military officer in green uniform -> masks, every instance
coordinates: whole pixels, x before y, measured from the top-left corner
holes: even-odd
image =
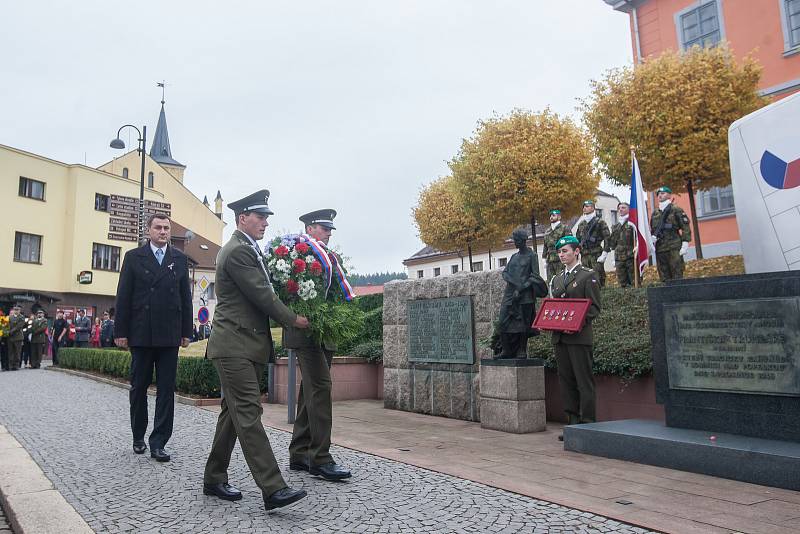
[[[596,417],[596,403],[595,384],[592,371],[593,358],[592,353],[593,338],[592,321],[599,315],[601,307],[600,290],[597,273],[593,270],[581,265],[578,260],[580,246],[577,237],[565,236],[556,244],[559,257],[565,269],[550,280],[550,290],[552,298],[579,298],[591,300],[591,305],[585,317],[585,323],[577,333],[553,332],[552,337],[562,400],[569,424],[594,422]]]
[[[556,273],[560,272],[563,268],[558,256],[555,246],[558,240],[567,235],[571,235],[571,230],[561,222],[561,212],[557,209],[550,210],[550,228],[544,233],[544,243],[542,257],[546,263],[546,280],[550,280]]]
[[[665,281],[683,278],[684,264],[683,257],[687,252],[691,238],[691,230],[688,217],[682,208],[672,203],[672,190],[666,186],[662,186],[657,191],[659,206],[653,213],[650,222],[655,249],[658,273],[661,281]]]
[[[605,284],[605,273],[604,262],[610,249],[608,241],[610,231],[605,221],[596,214],[594,200],[585,200],[583,204],[583,214],[576,231],[576,236],[580,244],[582,265],[594,270],[597,272],[599,283],[602,288]]]
[[[40,368],[42,357],[47,339],[46,333],[47,329],[47,321],[45,317],[44,310],[37,310],[36,317],[32,323],[31,336],[31,348],[30,367],[34,369]]]
[[[25,317],[22,315],[20,306],[16,305],[12,308],[9,318],[8,344],[9,358],[9,370],[19,370],[20,366],[22,346],[24,339],[24,330],[27,324]]]
[[[620,202],[617,207],[618,217],[618,222],[612,226],[611,233],[608,241],[610,248],[615,252],[615,264],[616,274],[620,287],[628,287],[634,284],[634,249],[636,241],[636,228],[628,220],[629,208],[629,204],[624,202]]]
[[[224,395],[213,442],[204,472],[204,493],[228,500],[239,500],[242,496],[240,491],[228,484],[228,468],[232,451],[238,437],[246,461],[257,484],[262,492],[266,509],[270,510],[296,502],[306,496],[306,491],[288,488],[276,461],[261,420],[260,385],[263,380],[265,365],[274,352],[270,328],[270,317],[285,326],[308,327],[307,319],[294,313],[280,301],[274,292],[266,267],[266,262],[257,242],[262,239],[267,225],[267,217],[273,213],[268,206],[269,191],[262,190],[228,205],[235,213],[237,229],[217,255],[216,282],[217,303],[213,319],[213,329],[207,347],[207,355],[217,369]]]
[[[290,469],[309,473],[333,481],[350,478],[351,472],[335,462],[329,451],[331,439],[332,419],[332,383],[330,371],[333,355],[338,347],[329,339],[324,339],[320,343],[311,338],[306,332],[293,328],[285,328],[283,332],[283,347],[294,349],[302,374],[292,439],[289,447]],[[341,258],[327,248],[334,226],[335,211],[330,208],[311,212],[298,217],[304,225],[306,235],[316,241],[319,247],[328,254],[332,269],[341,264]],[[327,300],[334,300],[343,296],[334,274],[330,271],[328,278],[330,282],[326,295]]]

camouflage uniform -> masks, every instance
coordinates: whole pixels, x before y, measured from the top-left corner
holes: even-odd
[[[563,237],[567,235],[571,235],[570,229],[561,222],[555,228],[551,228],[546,231],[544,235],[544,245],[542,257],[545,260],[547,268],[547,274],[546,279],[549,280],[556,274],[563,271],[563,266],[558,256],[556,246],[556,242]]]
[[[664,281],[683,278],[684,261],[679,252],[683,242],[691,242],[691,231],[688,217],[681,208],[671,203],[663,210],[657,209],[653,212],[650,223],[652,235],[657,237],[655,247],[657,266],[660,279]]]
[[[628,287],[633,284],[634,268],[634,248],[636,236],[636,230],[626,219],[625,223],[617,223],[612,227],[611,234],[608,241],[610,248],[614,250],[615,256],[615,267],[617,277],[620,287]]]
[[[588,221],[581,221],[576,232],[576,236],[580,242],[581,252],[581,261],[582,265],[594,270],[598,275],[600,286],[604,288],[606,276],[603,264],[596,260],[603,252],[610,252],[608,240],[610,236],[610,231],[605,221],[596,215]]]

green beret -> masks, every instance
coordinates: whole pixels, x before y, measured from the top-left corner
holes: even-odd
[[[672,194],[672,191],[670,187],[666,186],[661,186],[661,187],[657,189],[656,193],[663,193],[661,192]]]
[[[594,206],[595,202],[592,200],[585,200],[583,203],[584,206],[590,205]]]
[[[571,235],[567,235],[559,239],[556,243],[555,247],[558,249],[562,248],[563,246],[571,244],[572,245],[579,246],[579,240],[575,236]]]
[[[549,213],[550,215],[559,214],[561,213],[559,209],[551,209]]]

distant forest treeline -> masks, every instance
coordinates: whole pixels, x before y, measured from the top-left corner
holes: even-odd
[[[384,273],[377,273],[361,275],[359,274],[349,274],[348,279],[352,286],[381,285],[391,280],[402,279],[407,279],[407,273],[395,272],[386,272]]]

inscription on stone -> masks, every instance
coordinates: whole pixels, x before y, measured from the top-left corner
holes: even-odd
[[[460,297],[407,301],[408,325],[408,360],[418,362],[474,364],[473,327],[471,298],[467,296]]]
[[[664,305],[664,314],[668,373],[670,388],[683,389],[800,396],[800,297],[710,301]]]

